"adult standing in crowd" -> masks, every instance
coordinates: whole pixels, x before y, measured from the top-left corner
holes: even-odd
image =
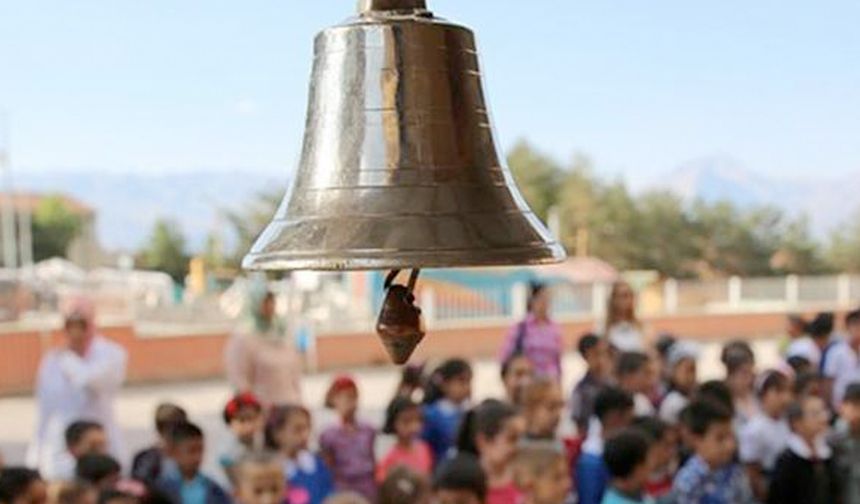
[[[561,328],[551,320],[550,315],[551,298],[549,290],[545,284],[533,283],[531,287],[527,306],[528,312],[524,320],[517,323],[508,333],[502,352],[501,359],[503,363],[518,355],[525,355],[533,363],[535,376],[550,378],[557,381],[561,379],[561,357],[562,347]]]
[[[267,406],[275,404],[300,404],[302,399],[301,392],[301,383],[302,364],[289,330],[276,314],[276,302],[274,294],[263,284],[251,285],[248,295],[245,320],[230,338],[225,349],[225,360],[228,379],[236,392],[251,392]]]
[[[95,325],[95,307],[89,299],[81,297],[73,300],[65,312],[64,343],[62,347],[49,351],[42,359],[38,373],[36,389],[38,416],[35,435],[28,450],[27,464],[38,469],[48,479],[73,471],[74,461],[66,451],[65,430],[73,421],[90,420],[100,423],[106,432],[111,454],[119,460],[125,460],[120,428],[115,421],[114,408],[115,397],[125,379],[127,359],[127,353],[120,345],[98,334]]]
[[[634,291],[626,281],[618,281],[613,284],[607,305],[607,316],[605,326],[605,335],[613,347],[621,352],[642,351],[645,347],[643,326],[636,316],[636,300]]]

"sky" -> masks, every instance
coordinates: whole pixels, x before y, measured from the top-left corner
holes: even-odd
[[[860,3],[848,0],[821,2],[801,0],[613,0],[427,0],[435,14],[470,27],[476,32],[486,88],[500,144],[506,150],[522,137],[563,162],[579,151],[593,158],[598,172],[634,180],[658,177],[693,159],[715,155],[730,156],[763,175],[782,177],[836,176],[860,170],[860,29]],[[291,170],[297,161],[303,131],[314,34],[353,15],[355,0],[147,0],[0,0],[0,109],[5,110],[11,157],[15,170],[50,172],[84,170],[144,173],[242,169],[280,173]]]

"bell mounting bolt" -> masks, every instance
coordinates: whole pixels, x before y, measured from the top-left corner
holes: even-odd
[[[398,11],[421,10],[426,10],[426,0],[360,0],[358,9],[360,13],[368,13],[374,11]]]
[[[407,286],[393,283],[400,271],[395,269],[389,272],[384,285],[386,293],[376,326],[376,330],[393,362],[397,364],[405,364],[425,335],[424,323],[420,308],[415,305],[414,289],[421,269],[412,269]]]

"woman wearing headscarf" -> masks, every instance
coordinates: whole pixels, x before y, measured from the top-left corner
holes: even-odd
[[[125,379],[128,352],[118,344],[98,334],[95,325],[95,311],[93,303],[88,299],[82,297],[73,300],[65,311],[64,343],[61,347],[51,350],[42,358],[37,376],[36,395],[38,407],[38,418],[35,434],[27,454],[28,465],[38,468],[46,479],[72,478],[74,469],[74,461],[67,452],[65,440],[65,430],[73,421],[84,420],[95,421],[102,425],[106,433],[111,454],[119,460],[124,460],[124,448],[122,444],[120,429],[115,420],[114,407],[115,397]]]
[[[501,353],[501,360],[503,364],[518,355],[525,355],[533,363],[535,376],[550,378],[559,382],[561,375],[562,330],[550,317],[551,297],[546,285],[537,283],[532,285],[527,307],[528,311],[525,319],[519,322],[509,331]]]
[[[284,323],[275,316],[275,296],[263,285],[256,285],[251,288],[248,296],[245,321],[229,340],[225,350],[225,359],[227,376],[233,388],[239,392],[251,392],[267,406],[275,404],[301,404],[301,383],[302,364],[291,335]]]

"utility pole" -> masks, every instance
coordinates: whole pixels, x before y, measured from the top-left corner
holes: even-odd
[[[11,169],[9,162],[9,138],[7,113],[0,111],[0,174],[3,178],[6,196],[0,209],[1,214],[0,221],[2,228],[2,242],[4,266],[13,269],[17,268],[17,248],[15,226],[15,211]]]

